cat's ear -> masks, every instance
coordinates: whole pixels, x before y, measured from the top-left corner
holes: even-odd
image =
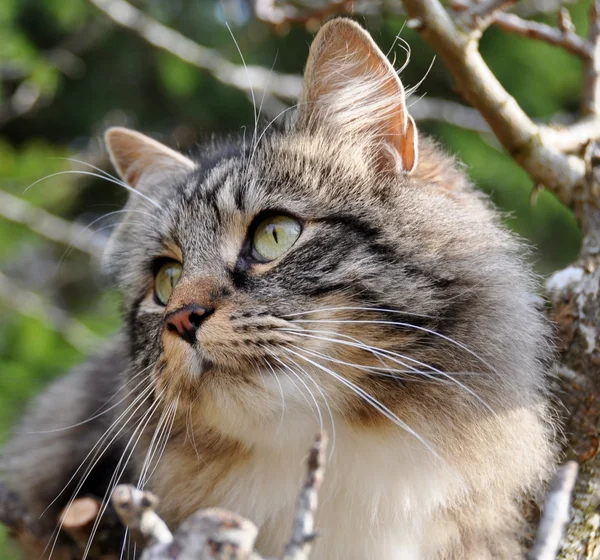
[[[322,27],[312,43],[305,72],[304,85],[297,116],[297,126],[302,127],[327,127],[337,134],[367,138],[374,143],[378,163],[382,168],[410,172],[416,167],[418,154],[418,139],[416,127],[406,108],[404,88],[393,67],[368,33],[350,19],[334,19]]]
[[[192,160],[156,141],[138,132],[122,127],[112,127],[105,132],[105,141],[112,163],[123,180],[130,186],[134,188],[139,188],[142,181],[149,179],[153,181],[160,177],[171,176],[191,171],[195,168],[195,164]]]

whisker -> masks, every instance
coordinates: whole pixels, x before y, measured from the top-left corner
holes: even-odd
[[[467,352],[489,368],[491,371],[495,372],[495,368],[477,354],[461,343],[447,336],[427,328],[402,322],[379,320],[330,320],[324,319],[304,320],[303,319],[290,321],[294,323],[318,323],[341,324],[371,324],[395,326],[410,328],[436,336],[458,347]]]
[[[123,425],[114,437],[105,447],[100,456],[104,453],[116,439],[120,434],[128,423],[143,404],[146,398],[148,398],[152,392],[153,386],[149,380],[149,385],[143,390],[117,419],[113,422],[86,456],[83,460],[78,468],[67,482],[65,486],[41,514],[40,517],[56,502],[76,476],[90,456],[95,452],[98,452],[97,447],[102,445],[104,441],[109,438],[111,433],[118,425],[123,418],[129,414],[128,420]],[[99,456],[96,462],[86,471],[89,472],[101,458]],[[139,405],[130,414],[129,413],[136,403]],[[80,484],[76,490],[77,493],[84,482],[80,482]],[[93,460],[98,455],[94,455]]]
[[[344,306],[340,307],[336,307],[322,308],[305,311],[286,314],[280,316],[283,318],[299,316],[302,316],[319,312],[338,311],[365,311],[389,313],[433,319],[437,319],[437,317],[429,315],[393,309],[368,307],[352,306]]]
[[[313,401],[316,408],[317,418],[319,422],[320,430],[322,433],[324,430],[324,426],[322,414],[317,400],[312,392],[309,387],[299,374],[281,360],[274,354],[272,354],[273,358],[284,367],[293,375],[297,378],[307,391]]]
[[[90,422],[96,419],[114,409],[121,403],[128,398],[128,394],[118,401],[113,405],[101,412],[98,412],[122,390],[125,386],[120,389],[103,405],[98,410],[93,416],[85,420],[69,426],[54,429],[41,431],[27,432],[29,434],[46,434],[59,432],[72,429]],[[145,372],[150,366],[141,371],[129,380],[126,385]],[[132,392],[141,386],[141,385],[148,380],[144,378],[132,389]]]
[[[66,170],[59,172],[53,173],[37,180],[24,189],[23,194],[24,194],[31,188],[37,184],[47,179],[57,176],[68,174],[75,174],[92,176],[98,178],[111,182],[120,186],[132,193],[136,194],[149,202],[159,209],[161,208],[159,204],[138,190],[135,189],[124,183],[110,178],[100,174],[90,172],[73,170]]]
[[[450,374],[423,362],[408,356],[387,350],[370,346],[360,342],[352,337],[338,333],[332,333],[329,331],[309,331],[312,332],[324,332],[328,334],[335,334],[357,341],[353,344],[335,339],[309,335],[303,331],[293,333],[299,336],[303,336],[336,343],[366,350],[377,356],[382,354],[387,359],[409,369],[406,373],[418,374],[423,376],[438,383],[455,384],[473,397],[491,413],[495,413],[491,406],[474,391]],[[432,371],[420,371],[401,360],[407,360],[423,367],[427,368]],[[432,374],[437,374],[445,378],[445,380],[441,380]],[[359,367],[355,364],[341,362],[352,367]],[[329,357],[320,356],[331,361],[338,361]],[[460,375],[465,375],[462,371]],[[391,377],[397,377],[392,374]],[[414,378],[409,378],[414,381]]]
[[[101,519],[110,503],[110,498],[114,489],[118,484],[127,467],[136,447],[153,415],[162,401],[162,397],[165,391],[164,389],[157,397],[156,400],[143,415],[128,442],[109,482],[108,487],[102,502],[101,508],[96,518],[93,526],[83,555],[81,560],[86,560],[90,550],[94,538],[100,524]],[[137,437],[124,463],[123,461],[133,439],[137,434]]]
[[[226,21],[226,26],[236,47],[244,68],[246,76],[250,90],[253,107],[254,119],[254,133],[253,138],[255,140],[258,126],[258,118],[255,95],[252,82],[248,70],[244,57],[237,41],[228,23]]]
[[[431,444],[411,428],[387,407],[364,390],[347,379],[328,368],[303,355],[288,348],[284,348],[285,352],[290,352],[299,358],[322,370],[340,382],[358,395],[396,425],[414,437],[418,441],[431,453],[437,458],[440,458]],[[300,351],[304,349],[295,346],[293,347]]]
[[[176,418],[180,395],[179,394],[171,404],[167,415],[167,419],[162,430],[162,436],[158,439],[156,448],[158,451],[158,455],[154,467],[148,476],[149,469],[155,454],[156,450],[154,450],[146,466],[146,461],[144,461],[144,467],[142,472],[138,481],[138,489],[143,489],[154,473],[166,449],[173,426]]]
[[[336,441],[336,431],[335,422],[332,411],[325,393],[315,379],[303,368],[294,360],[288,356],[287,358],[313,383],[321,395],[325,404],[326,405],[331,422],[331,447],[329,453],[329,458],[333,457]]]
[[[285,409],[285,401],[284,394],[282,386],[274,369],[268,361],[264,358],[262,358],[271,371],[274,378],[279,388],[282,403],[282,407],[281,416],[278,429],[276,430],[278,434],[283,424]]]
[[[137,411],[143,405],[145,401],[152,393],[153,386],[151,383],[146,387],[117,419],[109,427],[99,439],[86,456],[63,488],[41,514],[40,517],[53,505],[66,490],[89,459],[93,463],[87,466],[65,508],[67,510],[70,508],[91,472],[98,463],[104,454],[134,417]],[[49,558],[51,558],[61,530],[62,530],[62,520],[61,520],[47,545],[42,554],[44,554],[48,546],[52,543]],[[128,415],[128,416],[119,430],[106,445],[106,441],[122,419]],[[137,407],[132,411],[131,410],[139,400],[140,401]]]
[[[74,162],[84,165],[93,169],[101,173],[108,178],[121,183],[122,186],[126,186],[124,182],[116,176],[99,167],[93,165],[89,163],[75,158],[69,157],[52,156],[47,159],[62,160]]]

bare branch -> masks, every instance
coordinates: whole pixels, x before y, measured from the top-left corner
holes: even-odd
[[[478,3],[476,3],[461,16],[461,20],[469,27],[480,32],[486,28],[494,21],[496,14],[516,3],[517,0],[485,0]]]
[[[540,134],[540,130],[502,86],[481,57],[476,40],[470,35],[459,30],[438,0],[404,0],[411,19],[410,24],[418,29],[442,59],[454,78],[457,88],[466,101],[480,112],[506,150],[530,175],[534,181],[553,191],[566,204],[571,206],[574,187],[582,184],[585,176],[585,165],[582,159],[565,155],[552,146],[545,145]]]
[[[253,88],[255,93],[263,93],[287,100],[295,100],[299,97],[301,89],[301,78],[295,75],[283,74],[272,72],[262,67],[249,65],[245,68],[232,63],[214,50],[200,45],[174,30],[153,19],[124,0],[91,0],[89,1],[117,24],[134,32],[151,44],[173,55],[198,68],[207,71],[222,83],[247,92]]]
[[[112,503],[123,523],[128,527],[137,543],[141,545],[151,546],[172,543],[173,536],[166,524],[154,511],[159,499],[150,492],[139,490],[130,485],[118,485],[112,493]]]
[[[318,502],[318,492],[323,479],[325,460],[325,452],[327,445],[327,437],[322,431],[318,436],[310,452],[307,463],[308,471],[306,481],[298,498],[291,538],[284,553],[283,560],[307,560],[313,542],[316,537],[315,528],[315,515]]]
[[[529,560],[554,560],[560,550],[565,529],[570,519],[571,498],[576,483],[579,466],[575,461],[569,461],[558,470],[551,483],[545,503],[542,517],[539,523],[536,539],[529,553]]]
[[[452,125],[468,130],[480,133],[492,133],[489,126],[477,110],[453,101],[443,99],[427,97],[423,97],[416,100],[409,99],[409,107],[411,116],[418,122],[434,121]]]
[[[261,560],[261,556],[254,552],[254,544],[258,531],[255,525],[237,514],[216,508],[200,510],[183,522],[173,535],[155,510],[159,500],[152,494],[129,485],[120,485],[113,491],[112,502],[123,523],[128,527],[137,543],[145,547],[141,560],[156,560],[196,558],[200,560]],[[307,477],[298,498],[291,537],[282,560],[307,560],[312,543],[316,537],[314,520],[318,501],[318,492],[323,479],[327,441],[325,433],[321,432],[317,437],[307,459]]]
[[[70,316],[67,312],[47,301],[39,295],[24,289],[0,272],[0,303],[22,315],[41,320],[63,336],[67,342],[82,353],[86,353],[98,347],[101,339],[80,321]]]
[[[589,38],[591,53],[590,57],[586,61],[584,67],[584,85],[582,107],[583,114],[587,115],[598,116],[600,112],[600,28],[598,0],[593,0],[591,5],[589,19],[590,23]]]
[[[600,119],[596,118],[586,118],[569,126],[563,128],[559,128],[548,126],[541,126],[540,129],[542,137],[544,143],[552,146],[556,149],[564,153],[573,153],[580,152],[590,141],[590,139],[600,138]]]
[[[585,60],[591,59],[593,54],[593,49],[591,44],[585,39],[576,34],[572,28],[556,28],[543,23],[531,20],[526,20],[514,14],[502,13],[496,13],[493,24],[507,32],[541,41],[560,47],[569,52]]]
[[[75,248],[96,258],[101,258],[104,244],[98,236],[81,226],[58,217],[0,189],[0,217],[15,223],[21,224],[48,240]]]
[[[63,529],[81,550],[85,550],[97,516],[101,509],[101,503],[98,499],[90,497],[82,497],[76,499],[61,512],[59,519]]]

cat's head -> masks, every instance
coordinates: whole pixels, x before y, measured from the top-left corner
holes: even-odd
[[[315,411],[327,421],[328,409],[351,424],[425,430],[429,439],[441,433],[425,425],[449,423],[465,414],[486,414],[492,409],[532,398],[540,384],[539,346],[543,327],[526,295],[531,283],[517,256],[518,244],[501,228],[489,206],[474,192],[455,162],[418,134],[407,108],[403,87],[390,63],[365,31],[349,20],[334,20],[322,28],[312,45],[306,69],[304,90],[294,116],[258,129],[254,135],[201,151],[200,157],[192,160],[138,133],[124,129],[110,129],[105,138],[115,166],[131,190],[128,212],[112,238],[108,259],[125,295],[134,374],[146,367],[158,394],[185,400],[207,418],[233,434],[279,422],[282,414],[295,422],[302,416],[311,435],[315,429]]]

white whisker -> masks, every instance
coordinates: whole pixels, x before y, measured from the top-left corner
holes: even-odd
[[[322,370],[340,382],[358,395],[396,425],[408,433],[416,439],[430,452],[437,458],[440,458],[431,444],[411,428],[387,407],[361,388],[347,379],[328,368],[303,355],[288,348],[284,348],[285,352],[290,352],[299,358]],[[294,346],[294,348],[302,352],[302,348]]]
[[[463,344],[447,336],[427,328],[402,322],[379,320],[329,320],[325,319],[305,320],[301,319],[290,321],[293,323],[317,323],[340,324],[370,324],[394,326],[410,328],[436,336],[458,347],[467,352],[489,368],[495,373],[495,369],[486,361]]]
[[[57,176],[68,174],[73,174],[86,175],[102,179],[120,186],[132,193],[134,193],[151,203],[157,208],[160,209],[160,205],[150,198],[139,191],[122,182],[110,178],[104,175],[84,171],[68,170],[53,173],[37,180],[24,189],[23,194],[24,194],[31,188],[37,184],[47,179]]]

